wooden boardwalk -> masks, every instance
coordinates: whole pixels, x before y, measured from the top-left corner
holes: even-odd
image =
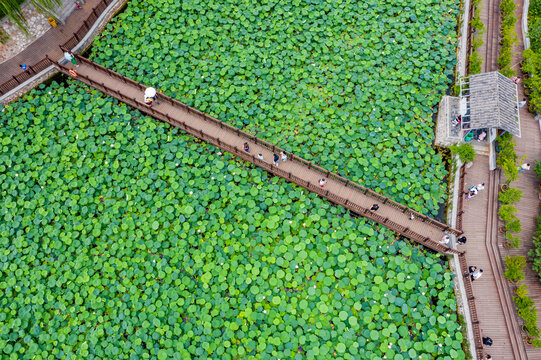
[[[465,187],[483,182],[487,184],[485,193],[481,192],[477,197],[464,203],[463,229],[468,239],[466,257],[470,263],[484,269],[485,273],[482,278],[474,282],[473,289],[477,311],[483,335],[491,337],[494,341],[493,346],[485,350],[495,359],[541,359],[541,351],[525,344],[524,339],[525,335],[521,330],[522,321],[518,316],[513,299],[513,285],[502,276],[505,270],[504,260],[507,255],[525,255],[533,247],[531,239],[536,225],[535,219],[538,214],[539,201],[537,191],[538,181],[533,171],[521,173],[518,181],[510,185],[524,191],[523,199],[516,205],[522,226],[520,250],[503,248],[503,236],[497,231],[501,223],[497,218],[499,185],[506,181],[499,171],[488,171],[488,158],[478,155],[472,168],[467,170],[465,181]],[[499,52],[499,2],[494,0],[483,0],[481,4],[481,18],[487,30],[484,36],[483,68],[486,72],[498,70],[497,59]],[[514,139],[517,145],[516,150],[519,156],[528,155],[528,162],[541,158],[541,139],[539,125],[528,112],[525,106],[520,111],[522,137]],[[541,282],[529,263],[525,269],[526,277],[525,281],[531,296],[536,303],[538,314],[541,314]],[[524,0],[518,0],[516,14],[517,22],[515,28],[519,42],[514,49],[513,68],[519,72],[519,64],[522,59],[523,43],[521,23]],[[524,88],[520,83],[518,91],[520,100],[524,95]],[[541,317],[537,324],[541,328]]]
[[[539,180],[533,170],[522,172],[517,181],[510,185],[523,191],[523,196],[520,202],[516,204],[518,210],[517,215],[521,222],[522,230],[520,234],[521,244],[519,249],[502,250],[502,256],[511,255],[511,256],[522,255],[527,256],[529,250],[533,248],[532,238],[536,227],[536,220],[541,202],[538,196]],[[534,160],[541,160],[541,134],[539,124],[528,111],[527,105],[520,109],[521,131],[522,137],[515,139],[517,156],[528,156],[526,161],[534,165]],[[538,319],[537,325],[541,329],[541,283],[538,274],[533,271],[529,261],[525,269],[525,280],[530,296],[536,304]],[[513,68],[518,71],[518,76],[522,77],[519,64],[523,60],[522,53],[524,49],[522,30],[522,19],[524,0],[518,0],[516,4],[517,8],[515,14],[517,21],[515,28],[519,41],[514,49]],[[541,349],[536,349],[529,345],[525,345],[529,359],[541,359]],[[519,99],[524,98],[524,87],[521,83],[518,88]],[[499,234],[499,242],[504,241]],[[519,326],[524,322],[519,318]],[[504,181],[502,175],[500,182]],[[509,288],[512,285],[508,283]]]
[[[440,241],[446,232],[457,234],[461,232],[391,200],[386,197],[352,182],[292,154],[285,152],[288,156],[288,161],[277,166],[273,165],[273,154],[280,154],[282,149],[239,130],[168,97],[158,94],[158,103],[148,106],[143,103],[144,86],[119,74],[98,65],[78,55],[80,66],[76,68],[71,64],[64,65],[56,64],[60,71],[70,76],[69,70],[77,71],[77,79],[126,103],[158,119],[166,122],[217,146],[274,174],[308,189],[360,215],[373,220],[399,233],[436,251],[447,254],[459,254],[463,252],[441,244]],[[250,152],[245,152],[242,146],[245,142],[249,144]],[[327,179],[324,187],[319,186],[318,181],[323,178]],[[373,204],[378,204],[378,211],[369,211]],[[263,154],[263,161],[256,157],[257,153]],[[412,213],[414,218],[410,219]]]
[[[490,172],[488,166],[488,157],[478,155],[472,167],[466,171],[465,188],[481,183],[485,183],[485,190],[481,191],[475,198],[464,201],[463,229],[469,241],[464,246],[468,263],[484,270],[483,276],[473,283],[473,290],[480,326],[484,336],[488,336],[494,340],[493,346],[486,349],[487,353],[492,355],[495,359],[527,359],[513,305],[511,301],[506,279],[502,276],[504,271],[497,239],[497,220],[494,209],[497,209],[497,197],[499,181],[496,171]]]

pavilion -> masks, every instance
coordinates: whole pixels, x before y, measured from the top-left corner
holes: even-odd
[[[460,97],[444,96],[440,102],[436,128],[436,134],[435,145],[448,146],[456,143],[467,142],[472,144],[477,152],[488,154],[493,152],[493,143],[499,130],[508,132],[517,137],[521,136],[518,106],[518,93],[517,86],[514,81],[498,72],[490,72],[461,78],[459,82],[460,88]],[[458,124],[459,116],[461,120]]]

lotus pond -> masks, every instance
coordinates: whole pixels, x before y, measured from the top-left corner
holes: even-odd
[[[255,134],[305,158],[411,206],[424,213],[436,215],[438,207],[446,199],[445,168],[441,158],[431,147],[433,136],[432,108],[437,104],[454,73],[458,0],[277,1],[269,0],[260,2],[231,0],[209,1],[188,1],[162,0],[157,2],[130,1],[127,9],[108,26],[94,48],[92,59],[144,84],[152,84],[168,94],[215,117]]]
[[[443,257],[416,246],[372,222],[351,217],[343,209],[185,135],[68,79],[66,84],[41,87],[3,110],[0,120],[0,351],[1,358],[64,359],[245,359],[463,359],[462,337],[457,320],[452,276]],[[236,2],[167,1],[147,2],[131,0],[124,12],[111,22],[92,50],[92,59],[189,104],[422,211],[433,214],[445,199],[444,166],[432,148],[431,112],[452,73],[458,1],[292,1]]]
[[[463,359],[461,332],[457,320],[452,276],[444,259],[397,237],[394,233],[364,219],[350,218],[346,211],[263,171],[140,114],[98,92],[68,81],[67,85],[42,86],[18,102],[3,109],[0,130],[0,352],[3,358],[52,359],[201,359],[208,358],[303,359]]]

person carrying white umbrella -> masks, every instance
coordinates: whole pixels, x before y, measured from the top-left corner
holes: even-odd
[[[152,105],[152,101],[156,100],[156,96],[157,92],[155,88],[151,87],[149,87],[145,89],[144,97],[145,101],[145,104],[150,105]]]

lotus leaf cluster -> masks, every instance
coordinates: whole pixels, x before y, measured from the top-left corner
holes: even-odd
[[[211,1],[185,1],[163,0],[158,2],[130,1],[127,9],[108,25],[91,56],[95,61],[146,84],[152,85],[186,103],[375,190],[383,193],[424,213],[435,215],[446,197],[445,170],[441,157],[433,150],[433,109],[451,82],[455,62],[456,32],[459,0],[282,1],[272,0],[261,2],[229,0]]]
[[[237,359],[242,358],[265,359],[464,359],[461,333],[457,320],[452,276],[443,257],[411,244],[389,230],[361,218],[352,218],[345,210],[234,157],[141,114],[120,103],[69,79],[65,84],[44,86],[2,110],[0,141],[0,357],[12,359]]]

